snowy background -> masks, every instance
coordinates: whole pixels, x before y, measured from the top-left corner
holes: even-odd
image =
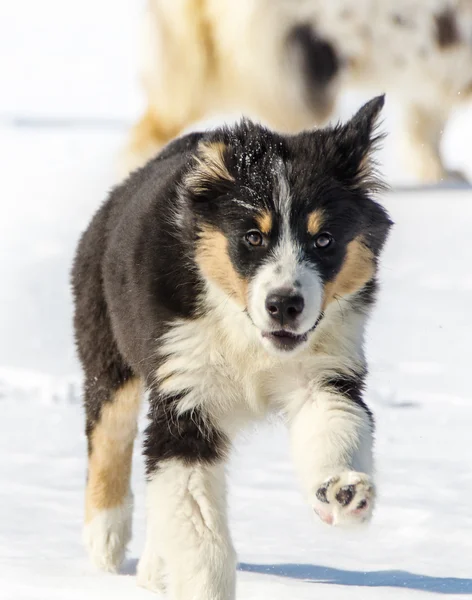
[[[68,273],[77,237],[114,181],[116,159],[129,125],[139,113],[143,101],[136,83],[137,36],[142,0],[109,0],[73,2],[19,0],[0,3],[0,168],[1,172],[0,277],[0,598],[7,600],[42,600],[152,598],[152,593],[136,588],[133,576],[144,538],[144,471],[138,445],[133,479],[137,506],[131,552],[120,577],[95,572],[86,559],[80,540],[85,462],[85,442],[79,392],[80,376],[71,337],[71,309]],[[470,371],[472,367],[470,312],[472,308],[472,190],[444,188],[389,193],[384,200],[396,224],[383,261],[383,293],[368,332],[368,353],[371,365],[368,399],[378,418],[377,450],[380,496],[374,521],[366,532],[339,532],[314,521],[310,510],[303,502],[292,473],[284,429],[277,424],[249,432],[238,446],[230,470],[230,508],[232,532],[240,558],[238,600],[423,598],[472,596],[472,480]],[[464,168],[472,177],[472,105],[453,116],[445,133],[444,150],[449,166]],[[385,127],[394,131],[382,156],[389,180],[397,187],[406,183],[400,157],[394,152],[398,107],[389,101]],[[339,114],[347,117],[361,103],[358,94],[344,97]]]

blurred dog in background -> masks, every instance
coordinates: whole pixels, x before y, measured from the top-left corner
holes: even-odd
[[[449,177],[440,157],[439,147],[443,128],[451,109],[472,92],[472,0],[237,0],[148,0],[144,25],[142,79],[147,99],[147,109],[132,131],[124,159],[124,171],[128,172],[141,165],[164,145],[196,121],[230,112],[238,112],[260,120],[282,132],[295,132],[325,123],[333,114],[338,94],[354,85],[396,95],[406,109],[406,155],[413,170],[422,182],[433,183]]]

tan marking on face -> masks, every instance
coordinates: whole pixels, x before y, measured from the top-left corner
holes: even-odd
[[[196,261],[203,275],[209,280],[215,283],[243,307],[246,308],[247,302],[248,282],[236,272],[229,256],[228,251],[228,241],[224,234],[212,228],[208,227],[202,231],[197,245],[196,256]]]
[[[225,145],[221,142],[207,143],[200,142],[196,159],[197,164],[196,168],[187,175],[185,179],[185,184],[191,188],[195,192],[203,192],[207,189],[209,182],[221,180],[234,181],[234,179],[228,170],[224,160]]]
[[[259,230],[266,235],[270,234],[272,227],[272,216],[270,212],[266,211],[256,216],[256,220]]]
[[[132,460],[133,444],[137,431],[137,421],[143,388],[141,380],[137,378],[129,379],[121,388],[116,391],[112,399],[103,405],[100,417],[90,437],[90,451],[88,465],[88,474],[85,503],[85,518],[86,522],[90,521],[97,512],[120,505],[128,495]]]
[[[367,282],[371,280],[375,273],[375,267],[374,256],[372,252],[363,242],[362,238],[358,237],[348,244],[346,254],[342,268],[333,281],[326,283],[324,290],[324,297],[322,311],[335,299],[355,292],[361,289]]]
[[[315,210],[308,215],[307,226],[308,233],[313,236],[320,232],[323,224],[324,216],[322,210]]]

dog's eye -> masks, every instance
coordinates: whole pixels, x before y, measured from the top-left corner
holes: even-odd
[[[323,232],[316,236],[315,240],[314,241],[316,247],[320,249],[325,249],[332,245],[334,241],[334,239],[332,235],[326,232]]]
[[[262,246],[264,241],[264,237],[263,237],[262,233],[257,230],[251,230],[245,234],[245,239],[248,244],[252,246]]]

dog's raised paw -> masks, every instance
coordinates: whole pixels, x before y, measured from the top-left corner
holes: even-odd
[[[362,524],[370,520],[373,510],[375,498],[375,487],[370,477],[366,474],[353,471],[346,471],[330,477],[321,484],[316,491],[316,501],[313,509],[323,522],[336,526],[345,526]]]

